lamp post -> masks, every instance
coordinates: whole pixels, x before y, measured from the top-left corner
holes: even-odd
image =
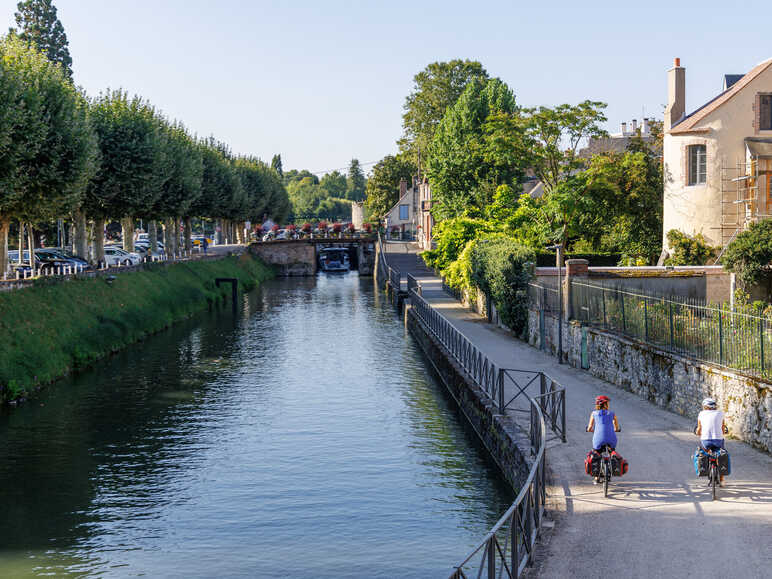
[[[558,357],[558,363],[562,365],[562,354],[563,350],[562,329],[563,307],[562,268],[562,256],[563,244],[561,243],[546,247],[549,249],[556,249],[556,259],[558,271],[558,278],[559,284],[558,286],[559,302],[558,333],[558,349],[557,353]]]

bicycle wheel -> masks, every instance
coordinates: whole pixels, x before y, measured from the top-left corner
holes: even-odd
[[[604,497],[608,497],[608,492],[609,482],[611,477],[610,474],[609,465],[605,461],[603,467],[604,473],[603,479],[604,491]]]
[[[717,493],[717,489],[718,475],[717,468],[715,464],[711,464],[711,469],[710,473],[711,477],[712,497],[712,500],[716,500]]]

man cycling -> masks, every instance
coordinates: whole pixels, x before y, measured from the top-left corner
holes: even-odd
[[[725,423],[724,413],[717,409],[717,403],[715,399],[711,398],[705,398],[702,402],[703,409],[698,415],[695,433],[700,436],[700,444],[703,450],[708,451],[715,451],[721,449],[725,449],[725,444],[724,435],[728,433],[728,429]],[[723,486],[724,475],[720,475],[720,485]]]
[[[587,432],[593,432],[593,450],[601,452],[604,446],[608,446],[610,452],[615,450],[617,443],[617,439],[616,432],[620,431],[619,424],[615,413],[608,410],[610,398],[604,395],[600,395],[595,400],[595,409],[591,414],[587,428]],[[599,481],[597,476],[594,480],[596,485]]]

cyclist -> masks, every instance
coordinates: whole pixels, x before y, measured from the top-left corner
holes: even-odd
[[[598,452],[602,452],[604,446],[608,446],[610,452],[615,450],[617,443],[617,439],[616,432],[620,431],[619,423],[615,414],[608,409],[610,398],[604,395],[600,395],[595,400],[595,409],[591,414],[587,428],[587,432],[593,432],[593,449]],[[599,480],[596,476],[593,483],[598,484]]]
[[[703,409],[698,415],[695,433],[700,436],[700,444],[704,451],[713,451],[721,449],[725,449],[725,444],[724,435],[728,433],[728,429],[725,423],[724,413],[717,409],[717,403],[715,399],[711,398],[705,398],[702,402]],[[724,475],[720,475],[720,485],[723,486]]]

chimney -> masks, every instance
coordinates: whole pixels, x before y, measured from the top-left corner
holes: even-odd
[[[634,134],[637,130],[637,119],[633,119],[632,122],[632,131]]]
[[[650,131],[650,127],[649,120],[648,118],[643,118],[642,133],[643,137],[644,136],[648,135]]]
[[[400,180],[399,191],[400,198],[401,198],[406,194],[407,190],[407,182],[404,178]]]
[[[620,126],[621,130],[622,136],[626,136],[625,135],[627,131],[627,124],[626,122],[622,122]]]
[[[685,115],[685,69],[680,66],[680,58],[675,58],[674,64],[673,68],[668,71],[668,104],[665,112],[664,125],[664,131],[667,132]]]

